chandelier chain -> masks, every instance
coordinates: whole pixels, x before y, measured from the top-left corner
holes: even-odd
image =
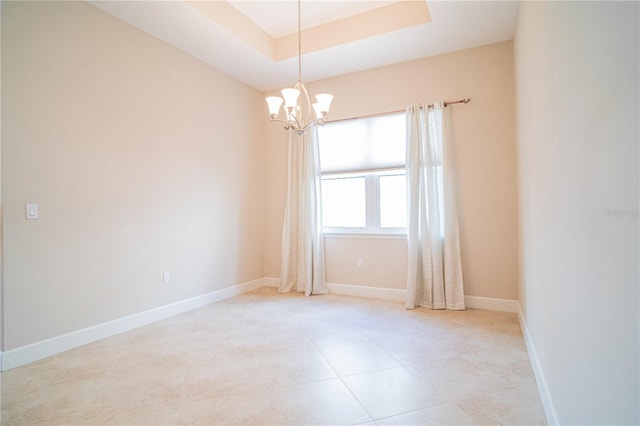
[[[301,82],[302,81],[301,76],[301,0],[298,0],[298,78],[299,82]]]

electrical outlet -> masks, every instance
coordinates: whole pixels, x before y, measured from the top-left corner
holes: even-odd
[[[163,275],[163,283],[170,283],[171,279],[171,273],[169,272],[164,272]]]
[[[358,258],[357,261],[357,267],[360,268],[364,268],[364,260],[362,258]]]

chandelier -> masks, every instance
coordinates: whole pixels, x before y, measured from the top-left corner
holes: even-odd
[[[281,90],[282,97],[276,96],[270,96],[265,98],[268,105],[271,120],[285,123],[285,130],[294,129],[298,135],[303,135],[307,128],[314,124],[322,125],[327,117],[330,105],[334,95],[328,94],[317,94],[315,97],[317,102],[312,105],[309,94],[301,79],[301,32],[300,23],[301,11],[300,0],[298,0],[298,81],[293,88],[286,88]],[[283,113],[283,117],[280,116],[280,109],[284,101]],[[315,114],[315,118],[311,117],[312,107]],[[302,93],[303,99],[299,99]]]

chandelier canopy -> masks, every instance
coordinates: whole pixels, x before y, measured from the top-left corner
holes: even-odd
[[[285,130],[293,129],[301,136],[311,125],[316,124],[323,125],[328,114],[333,95],[329,94],[317,94],[315,98],[317,102],[312,105],[309,94],[302,81],[301,76],[301,9],[300,0],[298,0],[298,81],[293,88],[286,88],[281,90],[282,97],[276,96],[270,96],[265,98],[268,105],[271,120],[285,123]],[[281,118],[280,111],[284,101],[283,114]],[[315,113],[315,118],[311,117],[312,109]],[[301,93],[304,99],[300,99]]]

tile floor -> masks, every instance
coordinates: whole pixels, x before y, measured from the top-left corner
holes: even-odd
[[[421,310],[406,311],[401,303],[329,295],[306,298],[294,293],[281,295],[271,288],[264,288],[2,373],[2,424],[131,424],[140,425],[181,424],[212,424],[433,425],[511,424],[532,425],[545,424],[545,418],[515,314],[477,310],[458,312]]]

